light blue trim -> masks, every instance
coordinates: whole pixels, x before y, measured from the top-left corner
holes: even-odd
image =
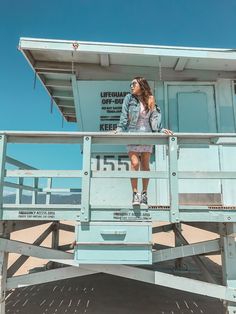
[[[177,151],[177,147],[178,149],[177,142],[177,137],[171,136],[173,137],[169,137],[169,181],[170,201],[170,221],[173,222],[179,222],[179,197],[178,178],[178,170]]]
[[[81,214],[80,221],[83,222],[88,222],[90,218],[89,207],[90,209],[90,194],[91,174],[91,137],[87,136],[85,138],[84,136],[83,153],[83,166],[82,185],[82,189],[81,210]]]

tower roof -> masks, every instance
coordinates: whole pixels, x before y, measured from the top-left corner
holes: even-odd
[[[76,121],[76,117],[72,84],[72,77],[76,76],[77,80],[128,80],[132,78],[134,73],[137,75],[143,75],[149,79],[154,79],[161,75],[161,69],[168,69],[177,73],[202,70],[226,72],[235,72],[236,79],[236,49],[225,49],[207,48],[185,47],[129,44],[75,41],[26,38],[20,38],[19,49],[23,54],[33,69],[67,121]],[[130,70],[132,66],[133,71]]]

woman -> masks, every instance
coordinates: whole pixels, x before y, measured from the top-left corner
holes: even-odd
[[[162,132],[171,135],[171,131],[167,129],[163,129],[161,125],[161,115],[160,108],[156,106],[154,97],[150,87],[146,79],[142,77],[135,77],[130,84],[131,90],[131,94],[126,95],[122,107],[122,111],[116,132],[122,132],[126,131],[131,132]],[[127,145],[128,153],[131,163],[131,170],[136,171],[140,170],[144,171],[148,171],[150,170],[149,166],[151,153],[152,153],[153,145]],[[149,179],[142,178],[142,191],[140,196],[137,189],[138,178],[131,178],[131,184],[133,192],[133,199],[132,204],[135,205],[148,203],[147,196],[147,191]]]

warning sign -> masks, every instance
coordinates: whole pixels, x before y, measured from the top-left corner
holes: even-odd
[[[100,131],[111,131],[116,129],[117,127],[117,123],[119,122],[120,116],[122,110],[122,106],[124,98],[128,93],[129,92],[123,91],[102,91],[100,94],[101,116],[100,114]]]

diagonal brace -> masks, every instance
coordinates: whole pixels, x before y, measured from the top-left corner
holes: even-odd
[[[174,259],[203,254],[205,253],[216,252],[220,250],[220,242],[219,238],[214,240],[206,241],[193,244],[185,245],[183,246],[170,248],[162,250],[155,252],[153,252],[153,263],[156,263]]]
[[[4,251],[28,256],[36,257],[38,258],[51,260],[56,259],[73,259],[74,257],[73,253],[68,253],[53,249],[34,245],[23,242],[1,238],[0,241],[0,251]]]

